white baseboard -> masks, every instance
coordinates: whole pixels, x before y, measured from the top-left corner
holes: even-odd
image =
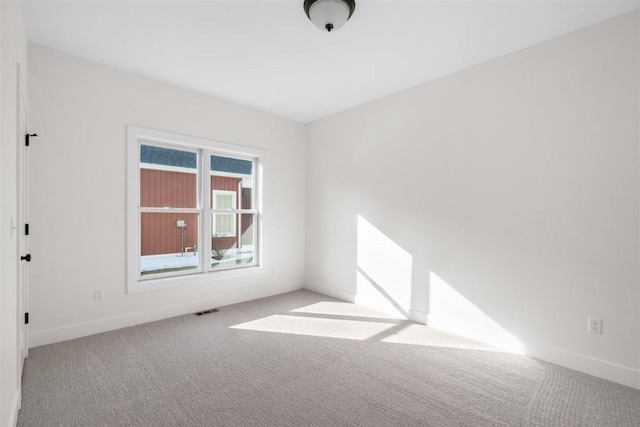
[[[19,391],[14,392],[14,397],[11,409],[11,412],[9,420],[9,426],[13,427],[17,426],[18,416],[18,415],[20,408],[21,399],[21,395]]]
[[[332,287],[320,285],[306,280],[305,289],[335,298],[344,301],[354,303],[356,302],[356,294],[337,289]],[[408,312],[408,319],[417,323],[426,324],[428,315],[424,312],[418,310],[402,308],[404,311]]]
[[[409,320],[421,324],[426,325],[428,321],[428,314],[419,310],[411,309],[409,311]]]
[[[584,355],[575,353],[560,349],[544,346],[537,347],[533,346],[527,346],[526,355],[544,361],[588,374],[620,384],[635,388],[640,390],[640,370]]]
[[[436,314],[428,314],[426,324],[431,327],[487,344],[504,349],[510,352],[518,354],[524,354],[525,350],[524,345],[508,334],[498,331],[477,326],[477,325],[464,322]]]
[[[546,346],[537,346],[520,343],[508,334],[502,334],[498,331],[490,330],[474,325],[411,309],[409,313],[409,319],[417,323],[426,324],[434,328],[439,329],[504,349],[510,352],[523,354],[536,359],[561,366],[634,388],[640,389],[640,370],[620,365],[588,356]],[[305,288],[312,291],[348,302],[355,302],[356,298],[355,294],[315,283],[306,281]]]
[[[521,352],[513,347],[512,337],[454,320],[432,315],[416,310],[409,310],[409,317],[412,321],[492,345],[517,353],[522,353],[531,357],[631,387],[640,389],[640,370],[556,348],[526,344]],[[243,299],[225,301],[201,300],[144,311],[56,328],[31,333],[29,339],[31,348],[86,336],[191,313],[210,308],[222,306],[280,294],[303,288],[347,302],[355,302],[356,294],[306,281],[304,286],[297,283],[275,289],[271,288],[266,291],[258,291],[249,296],[245,295]],[[19,397],[16,392],[10,421],[15,425],[19,408]]]
[[[445,331],[504,349],[510,352],[521,354],[550,363],[578,371],[627,386],[640,389],[640,370],[597,359],[592,357],[542,345],[538,346],[527,343],[523,344],[513,341],[513,337],[491,330],[484,329],[474,325],[446,318],[436,315],[428,315],[427,324],[431,327]]]
[[[348,302],[355,303],[356,294],[340,290],[332,287],[324,286],[318,284],[313,282],[306,281],[304,288],[311,291],[325,295],[344,301]]]
[[[32,348],[110,331],[136,325],[160,320],[192,313],[208,309],[262,298],[302,289],[302,285],[298,283],[268,288],[259,288],[249,294],[237,295],[205,300],[198,300],[131,313],[74,324],[30,333],[29,338],[29,346]]]

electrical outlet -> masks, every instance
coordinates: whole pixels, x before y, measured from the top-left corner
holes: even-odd
[[[94,289],[94,301],[98,302],[99,301],[103,301],[104,297],[104,290],[102,289]]]
[[[589,317],[588,320],[588,332],[598,334],[602,334],[602,321],[601,319]]]

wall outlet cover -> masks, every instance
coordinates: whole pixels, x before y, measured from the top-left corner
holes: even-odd
[[[602,334],[602,319],[594,318],[589,316],[588,321],[588,332],[598,334]]]

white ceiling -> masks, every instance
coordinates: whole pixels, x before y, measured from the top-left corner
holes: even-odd
[[[302,122],[308,122],[460,70],[640,8],[640,0],[561,1],[547,0],[457,1],[392,1],[358,0],[354,15],[344,27],[333,33],[320,32],[307,18],[303,10],[303,0],[209,1],[109,1],[87,0],[83,1],[27,0],[23,5],[29,40],[34,43],[120,69]]]

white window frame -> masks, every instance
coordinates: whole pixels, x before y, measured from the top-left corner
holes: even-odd
[[[217,199],[216,195],[232,195],[232,202],[233,210],[222,211],[213,215],[231,215],[232,221],[232,233],[222,233],[217,230],[217,225],[216,220],[212,221],[212,237],[237,237],[236,214],[232,211],[238,209],[237,200],[237,194],[235,191],[223,190],[217,190],[213,189],[212,192],[212,199],[213,209],[218,209],[217,203]]]
[[[126,236],[127,294],[193,284],[213,283],[230,278],[264,273],[263,216],[264,167],[266,162],[267,152],[257,148],[244,146],[128,125],[127,130],[127,213]],[[140,223],[142,211],[170,212],[165,208],[141,208],[140,203],[140,169],[148,166],[140,163],[140,144],[158,146],[187,151],[194,151],[198,153],[198,204],[196,209],[177,209],[175,211],[195,213],[199,213],[198,236],[198,245],[199,269],[179,272],[165,273],[141,276],[141,252]],[[249,213],[254,214],[254,247],[253,262],[229,267],[211,269],[211,256],[212,218],[214,213],[229,213],[234,214]],[[210,155],[215,155],[252,161],[254,174],[252,209],[233,209],[218,210],[211,208],[213,192],[210,188]]]

